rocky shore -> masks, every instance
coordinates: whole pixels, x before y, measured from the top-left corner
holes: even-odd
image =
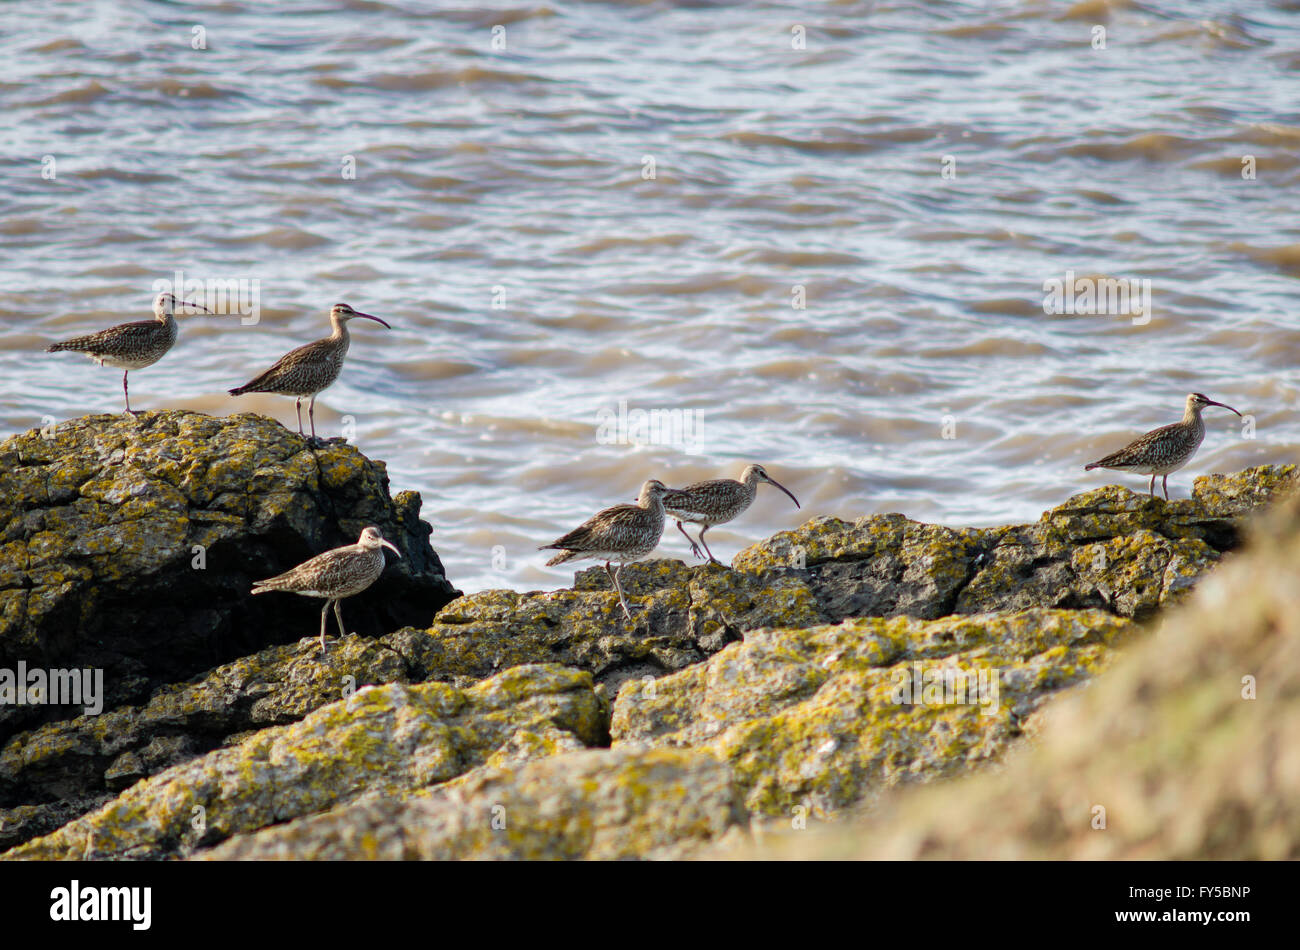
[[[414,492],[391,497],[383,465],[340,443],[315,450],[277,423],[258,417],[171,412],[89,417],[0,444],[0,667],[102,668],[105,708],[93,716],[74,706],[0,704],[0,850],[5,858],[646,858],[725,854],[978,853],[941,829],[942,796],[969,781],[1018,820],[1045,824],[1037,854],[1069,854],[1074,834],[1053,808],[1077,789],[1062,764],[1088,748],[1081,725],[1062,739],[1042,722],[1105,693],[1177,745],[1179,724],[1162,706],[1181,690],[1205,689],[1205,669],[1178,637],[1226,652],[1293,648],[1264,628],[1228,638],[1225,598],[1245,597],[1271,577],[1240,562],[1258,512],[1271,509],[1273,547],[1300,544],[1300,517],[1283,502],[1297,479],[1294,465],[1197,478],[1191,498],[1167,503],[1114,485],[1075,496],[1033,524],[974,530],[922,524],[893,513],[850,522],[820,517],[742,550],[730,569],[663,558],[629,566],[622,576],[636,619],[627,622],[600,567],[577,574],[573,588],[551,592],[489,591],[462,597],[445,578]],[[313,639],[320,605],[297,597],[249,597],[251,582],[353,538],[374,523],[404,551],[372,589],[345,604],[351,634],[322,656]],[[857,828],[905,806],[928,841]],[[1121,766],[1120,714],[1084,707],[1104,724],[1097,748]],[[1018,767],[1042,787],[1031,792],[1002,780]],[[1208,700],[1204,709],[1232,721],[1237,707]],[[1182,677],[1157,671],[1172,649]]]

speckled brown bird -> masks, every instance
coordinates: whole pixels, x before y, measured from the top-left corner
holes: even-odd
[[[767,482],[788,495],[798,508],[800,504],[790,491],[770,477],[761,465],[751,464],[744,469],[739,481],[728,479],[713,479],[692,484],[682,489],[672,489],[663,497],[666,513],[677,520],[677,527],[687,539],[695,556],[699,557],[702,544],[710,562],[721,564],[710,552],[704,537],[709,528],[731,521],[750,507],[756,495],[759,482]],[[698,544],[684,529],[683,522],[702,525]]]
[[[196,304],[179,300],[172,293],[159,293],[154,302],[155,319],[120,324],[93,334],[77,337],[50,345],[46,352],[72,351],[83,353],[94,362],[123,370],[123,389],[127,414],[137,415],[129,405],[128,371],[147,367],[157,362],[171,349],[178,336],[178,326],[174,317],[177,306],[188,307],[204,312],[212,312]]]
[[[336,381],[340,373],[350,345],[350,339],[347,324],[351,319],[360,318],[371,320],[391,329],[390,325],[378,317],[356,311],[346,303],[338,303],[330,310],[330,318],[333,331],[329,337],[299,347],[282,356],[274,365],[246,384],[229,390],[230,395],[235,396],[255,392],[296,396],[296,408],[300,434],[304,434],[301,419],[301,398],[310,397],[309,414],[312,441],[318,441],[314,426],[314,405],[317,395]]]
[[[1181,421],[1152,430],[1121,449],[1085,466],[1085,471],[1100,468],[1152,475],[1148,493],[1154,498],[1154,484],[1157,476],[1161,476],[1165,499],[1168,500],[1167,475],[1183,467],[1191,459],[1204,439],[1205,429],[1201,413],[1206,406],[1219,406],[1242,416],[1236,409],[1210,399],[1202,393],[1190,393],[1186,398],[1184,415]]]
[[[390,548],[400,559],[400,551],[383,537],[378,527],[368,526],[361,532],[358,542],[324,552],[282,574],[254,583],[252,594],[258,594],[272,591],[291,592],[304,596],[327,599],[321,614],[320,641],[323,653],[327,651],[325,632],[328,610],[333,605],[341,637],[347,635],[341,613],[341,600],[362,592],[378,579],[385,566],[384,547]]]
[[[546,562],[548,567],[579,559],[604,560],[606,572],[614,586],[626,617],[631,620],[631,613],[619,580],[619,574],[624,564],[643,558],[654,550],[660,542],[664,528],[665,514],[662,498],[668,490],[660,480],[650,479],[643,484],[636,504],[622,504],[600,511],[577,528],[538,550],[556,549],[562,552]],[[610,563],[619,561],[619,569],[611,572]]]

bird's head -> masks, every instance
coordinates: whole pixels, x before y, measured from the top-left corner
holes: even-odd
[[[650,479],[643,483],[638,498],[638,503],[642,505],[648,504],[651,499],[656,498],[662,498],[664,494],[669,491],[668,487],[661,481],[657,479]]]
[[[361,533],[358,543],[363,549],[370,551],[385,547],[389,548],[400,558],[401,554],[398,548],[384,538],[378,528],[374,526],[367,526]]]
[[[1234,408],[1225,404],[1213,400],[1201,393],[1195,392],[1188,394],[1186,400],[1186,410],[1189,412],[1198,412],[1208,406],[1216,406],[1227,409],[1240,416],[1242,414]]]
[[[155,297],[153,308],[155,315],[160,319],[170,315],[174,316],[178,308],[189,308],[208,313],[212,313],[206,308],[190,302],[179,300],[170,292],[161,292]]]
[[[762,465],[756,464],[749,464],[742,474],[741,481],[747,484],[759,482],[767,482],[788,495],[798,508],[800,504],[792,493],[768,474]]]
[[[374,321],[390,329],[392,328],[387,322],[373,315],[357,311],[346,303],[337,303],[331,310],[331,321],[337,325],[342,325],[354,318],[362,318]]]

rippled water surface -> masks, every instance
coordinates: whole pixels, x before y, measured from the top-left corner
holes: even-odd
[[[742,519],[709,535],[718,556],[814,515],[893,511],[959,525],[1030,519],[1072,493],[1117,479],[1144,489],[1145,478],[1082,471],[1082,465],[1145,429],[1177,419],[1186,392],[1199,389],[1252,415],[1253,440],[1234,416],[1210,410],[1205,446],[1171,488],[1185,495],[1195,474],[1295,458],[1300,234],[1300,2],[1079,2],[601,3],[227,2],[217,4],[69,2],[0,5],[0,423],[6,433],[89,412],[120,410],[120,373],[40,350],[52,340],[147,316],[156,279],[257,280],[261,318],[185,317],[176,349],[131,379],[135,407],[266,412],[293,425],[293,400],[224,394],[291,347],[326,334],[328,306],[340,300],[389,320],[392,331],[358,320],[345,373],[316,407],[323,435],[350,427],[364,452],[387,461],[394,490],[418,489],[451,580],[463,588],[561,586],[572,570],[544,568],[535,549],[604,505],[630,500],[647,476],[678,484],[760,463],[799,496],[803,511],[769,488]],[[1151,315],[1045,313],[1043,282],[1068,276],[1150,281]],[[648,441],[617,421],[667,413]],[[690,558],[671,526],[660,551]]]

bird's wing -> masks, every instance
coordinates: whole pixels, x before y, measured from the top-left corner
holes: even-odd
[[[330,339],[326,338],[295,348],[284,355],[269,368],[249,382],[231,391],[232,393],[257,392],[268,386],[272,386],[286,382],[306,366],[328,358]]]
[[[350,552],[352,545],[324,552],[277,576],[257,582],[259,586],[283,590],[328,589],[341,579],[344,573],[347,559],[344,555]]]
[[[1151,445],[1161,440],[1172,430],[1178,427],[1180,423],[1174,423],[1149,431],[1126,446],[1093,463],[1101,467],[1120,464],[1129,464],[1141,461],[1148,451]]]
[[[112,357],[132,354],[151,344],[158,332],[164,329],[164,325],[154,319],[122,324],[91,334],[73,338],[50,346],[50,351],[66,350],[99,354]]]
[[[689,510],[699,510],[702,506],[707,510],[721,505],[731,500],[739,483],[729,479],[713,479],[692,484],[681,490],[671,490],[664,495],[663,502],[666,509]]]
[[[548,547],[565,550],[604,550],[610,541],[633,529],[643,512],[637,505],[621,504],[601,511],[573,530],[556,540]]]

